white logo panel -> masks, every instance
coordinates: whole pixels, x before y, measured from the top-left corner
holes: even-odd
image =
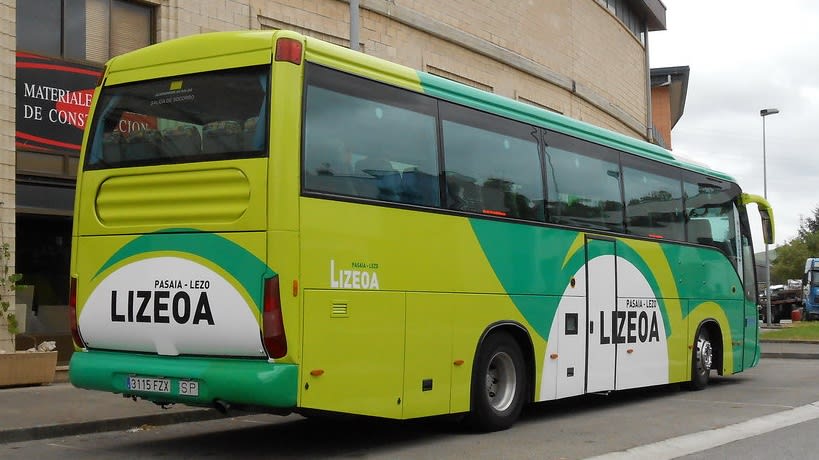
[[[105,349],[157,353],[163,355],[183,355],[264,356],[258,323],[253,313],[255,306],[249,306],[234,286],[211,269],[189,260],[176,257],[156,257],[125,265],[106,277],[89,297],[79,317],[80,331],[89,347]]]

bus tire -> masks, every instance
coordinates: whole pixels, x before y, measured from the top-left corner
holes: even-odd
[[[512,426],[519,416],[526,401],[528,377],[522,351],[518,343],[508,333],[500,332],[489,335],[481,346],[476,357],[472,375],[471,409],[466,419],[467,424],[474,430],[485,432],[504,430]]]
[[[696,391],[704,389],[708,385],[713,362],[713,348],[708,331],[705,327],[701,326],[693,346],[692,369],[692,373],[691,380],[689,384],[690,389]]]

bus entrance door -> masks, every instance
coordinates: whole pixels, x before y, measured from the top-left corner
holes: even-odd
[[[588,293],[587,300],[587,351],[586,392],[597,392],[615,389],[615,370],[616,344],[612,342],[610,321],[616,308],[616,275],[615,242],[611,240],[586,238],[586,266]]]

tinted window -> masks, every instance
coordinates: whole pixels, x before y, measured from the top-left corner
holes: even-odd
[[[614,150],[550,131],[547,135],[546,158],[546,173],[549,220],[553,223],[623,232],[623,211],[620,181],[619,154]]]
[[[681,177],[679,172],[654,162],[634,157],[623,156],[624,192],[628,233],[655,238],[664,238],[685,241]]]
[[[684,178],[684,184],[687,236],[689,242],[713,246],[721,250],[728,256],[736,260],[737,252],[737,226],[738,218],[734,201],[740,192],[736,185],[707,177],[688,173]]]
[[[254,67],[182,76],[103,88],[95,113],[86,161],[86,169],[225,159],[264,153],[266,149],[267,127],[266,116],[269,66]]]
[[[387,201],[433,206],[440,204],[435,113],[435,100],[422,95],[314,65],[308,64],[304,134],[304,184],[305,190]]]
[[[451,209],[532,220],[544,220],[542,173],[537,141],[537,129],[531,126],[451,104],[441,103],[441,113],[447,188],[447,207]]]

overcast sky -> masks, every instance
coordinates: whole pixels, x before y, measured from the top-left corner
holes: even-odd
[[[667,9],[667,30],[649,33],[650,67],[690,66],[690,78],[683,116],[672,131],[672,146],[675,153],[700,162],[733,176],[745,192],[763,195],[763,123],[759,113],[762,108],[777,108],[781,113],[766,117],[767,174],[768,198],[774,208],[776,225],[775,245],[781,245],[796,236],[800,218],[810,216],[819,203],[819,3],[814,0],[662,0]],[[756,252],[764,251],[757,212],[753,206],[750,213]]]

